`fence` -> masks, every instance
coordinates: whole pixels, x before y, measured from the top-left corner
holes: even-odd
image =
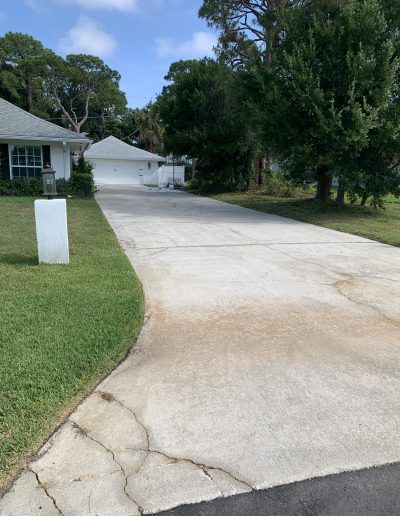
[[[183,166],[163,165],[165,166],[160,167],[158,171],[158,183],[167,186],[168,184],[183,185],[185,181],[185,167]]]

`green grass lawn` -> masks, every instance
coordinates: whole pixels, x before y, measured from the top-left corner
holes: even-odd
[[[298,220],[307,222],[337,230],[354,234],[393,245],[400,246],[400,200],[393,197],[388,197],[385,210],[376,211],[372,208],[346,204],[344,209],[339,210],[330,205],[325,207],[311,200],[299,199],[270,197],[260,192],[250,192],[246,193],[229,193],[212,196],[216,199],[248,208],[264,212],[283,216]]]
[[[79,400],[121,361],[135,341],[142,326],[144,306],[141,286],[119,244],[94,200],[68,200],[68,207],[71,261],[69,266],[38,265],[35,235],[33,198],[0,197],[0,457],[0,488],[15,473],[32,451],[36,450]]]

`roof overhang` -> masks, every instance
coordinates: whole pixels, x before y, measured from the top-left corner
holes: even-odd
[[[24,136],[6,135],[0,134],[0,139],[2,139],[22,141],[26,140],[30,141],[53,142],[57,142],[61,143],[65,142],[68,143],[85,144],[89,145],[92,141],[90,139],[84,138],[75,139],[73,138],[54,138],[42,136],[38,137],[27,136],[29,135]]]
[[[116,160],[121,161],[131,161],[152,162],[150,161],[157,162],[165,162],[166,158],[155,156],[157,157],[123,157],[111,156],[91,155],[85,152],[85,157],[87,160],[96,159]]]

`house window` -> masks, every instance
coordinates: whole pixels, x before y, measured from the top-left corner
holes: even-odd
[[[41,146],[29,146],[13,145],[10,150],[11,158],[12,179],[17,179],[41,177],[41,172],[43,167],[42,150]]]

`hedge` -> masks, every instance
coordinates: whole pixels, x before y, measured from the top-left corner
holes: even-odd
[[[57,189],[58,196],[67,196],[90,197],[96,192],[92,174],[88,173],[73,173],[70,179],[56,179]],[[28,196],[37,197],[43,195],[43,184],[41,178],[31,178],[29,179],[7,180],[0,180],[0,196]]]

